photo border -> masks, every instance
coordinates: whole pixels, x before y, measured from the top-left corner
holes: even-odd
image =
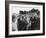
[[[36,36],[45,35],[45,3],[39,2],[31,2],[19,1],[5,1],[5,37],[18,37],[29,36]],[[9,29],[8,31],[9,27],[9,20],[8,22],[9,18],[9,4],[16,4],[14,3],[23,4],[28,4],[39,5],[43,5],[43,33],[32,34],[28,34],[18,35],[8,35],[9,33]]]

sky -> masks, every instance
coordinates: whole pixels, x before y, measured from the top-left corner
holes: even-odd
[[[20,9],[22,11],[28,11],[34,8],[35,9],[36,9],[40,10],[40,6],[34,5],[23,5],[11,4],[10,8],[11,6],[11,9],[10,9],[12,13],[20,14],[19,13]]]

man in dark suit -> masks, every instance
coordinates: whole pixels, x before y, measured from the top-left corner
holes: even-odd
[[[24,17],[22,17],[22,20],[18,19],[18,29],[19,31],[23,31],[26,30],[26,26],[27,24],[25,20],[24,21]]]
[[[40,30],[40,18],[33,17],[35,18],[33,19],[32,20],[31,30]]]

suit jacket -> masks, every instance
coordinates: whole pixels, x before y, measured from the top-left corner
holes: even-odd
[[[35,18],[33,19],[32,20],[31,30],[40,30],[40,18],[35,19],[37,18]],[[33,22],[34,20],[34,24]]]
[[[27,29],[26,28],[27,22],[26,24],[23,20],[22,22],[19,18],[18,23],[18,29],[19,31],[23,31]]]

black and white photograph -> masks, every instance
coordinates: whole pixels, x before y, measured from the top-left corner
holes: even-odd
[[[14,4],[10,3],[8,7],[9,7],[8,10],[9,8],[8,12],[9,14],[8,18],[9,16],[8,25],[8,30],[9,34],[7,35],[18,35],[31,34],[40,34],[41,33],[42,35],[43,31],[44,27],[43,29],[44,22],[43,24],[44,20],[43,22],[44,18],[43,20],[43,4],[41,3],[42,4],[38,3],[40,4],[36,3],[35,4],[33,3],[29,4],[29,2],[26,3],[28,4],[24,3],[12,3]]]
[[[13,11],[14,13],[12,15],[12,31],[22,31],[35,30],[40,30],[40,10],[38,9],[32,8],[32,9],[29,7],[16,7],[14,8],[13,6]],[[15,10],[14,11],[14,9],[15,9]],[[17,12],[14,12],[15,11]]]

